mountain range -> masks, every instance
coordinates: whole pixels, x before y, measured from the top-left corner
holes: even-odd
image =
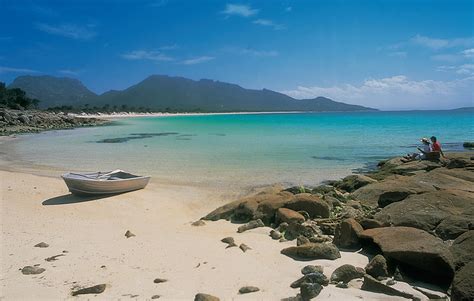
[[[39,99],[41,108],[61,106],[72,106],[77,107],[86,105],[100,107],[106,105],[119,107],[123,105],[130,107],[145,107],[157,111],[200,111],[204,112],[265,111],[375,111],[376,109],[334,101],[328,98],[320,97],[309,99],[298,100],[281,93],[266,89],[258,90],[246,89],[234,84],[205,79],[197,81],[181,77],[173,77],[162,75],[152,75],[135,85],[120,91],[112,90],[99,95],[92,92],[77,79],[56,77],[43,75],[44,76],[18,76],[7,88],[19,88],[25,91],[29,97]]]

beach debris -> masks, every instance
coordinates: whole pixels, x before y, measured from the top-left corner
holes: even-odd
[[[300,289],[301,298],[304,300],[309,300],[318,296],[322,289],[322,287],[320,284],[316,283],[303,283],[300,288]]]
[[[106,284],[100,284],[98,285],[97,285],[80,289],[72,292],[72,296],[80,295],[85,294],[99,294],[105,291],[106,287]]]
[[[363,277],[365,273],[364,269],[349,264],[345,264],[335,269],[330,278],[331,282],[333,283],[337,283],[341,281],[345,283],[347,283],[353,279],[359,278]]]
[[[155,278],[153,282],[158,284],[159,283],[163,283],[169,281],[167,279],[159,278]]]
[[[45,248],[49,247],[49,244],[48,244],[44,242],[41,242],[37,244],[33,247]]]
[[[323,274],[323,270],[324,270],[322,266],[318,265],[307,265],[301,269],[301,273],[304,275],[317,272]]]
[[[341,257],[340,252],[334,244],[330,243],[309,243],[299,246],[294,246],[283,249],[281,252],[283,254],[296,259],[325,259],[334,260]]]
[[[259,227],[263,227],[265,226],[261,219],[256,219],[258,220],[253,220],[239,227],[238,228],[237,232],[240,233],[244,232],[248,230],[254,229]]]
[[[305,275],[292,283],[290,285],[291,288],[299,288],[304,283],[317,283],[321,285],[328,286],[329,282],[328,278],[323,274],[319,272],[314,272]]]
[[[27,275],[34,275],[43,273],[46,270],[43,268],[41,268],[37,266],[26,266],[21,269],[22,274]]]
[[[160,295],[154,295],[150,298],[153,299],[157,299],[161,297]]]
[[[273,229],[270,231],[270,235],[272,239],[277,240],[281,238],[282,236],[282,234],[278,231]]]
[[[245,294],[249,293],[258,292],[260,289],[258,287],[252,286],[245,286],[239,289],[239,291],[240,294]]]
[[[203,220],[199,220],[194,222],[190,225],[195,226],[205,226],[206,224]]]
[[[58,257],[65,256],[64,254],[58,254],[60,255],[55,255],[47,258],[44,260],[48,262],[55,261],[56,261]]]
[[[217,297],[211,295],[209,294],[199,293],[195,295],[194,301],[219,301],[221,300]]]
[[[383,255],[378,254],[369,262],[365,268],[367,274],[371,275],[375,278],[382,277],[387,277],[388,275],[387,261],[386,260],[383,256]]]
[[[136,235],[131,232],[132,231],[127,230],[125,234],[125,237],[128,238],[136,236]]]
[[[240,244],[239,248],[244,252],[246,252],[246,251],[251,249],[250,247],[245,244],[241,243],[243,244]]]
[[[371,276],[369,275],[365,275],[364,278],[363,284],[361,288],[363,290],[379,293],[395,296],[400,296],[405,298],[412,299],[414,295],[404,292],[400,291],[390,286],[388,286],[377,280]]]

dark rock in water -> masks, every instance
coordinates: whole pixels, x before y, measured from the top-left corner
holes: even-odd
[[[217,297],[207,294],[201,293],[199,293],[195,295],[194,301],[218,301],[221,300]]]
[[[251,249],[250,247],[245,244],[241,244],[239,247],[243,252],[247,252],[246,251]]]
[[[365,268],[366,273],[370,275],[375,278],[380,277],[387,277],[388,275],[387,261],[386,260],[381,254],[377,255],[369,262]]]
[[[45,270],[46,269],[35,266],[25,266],[25,267],[21,269],[22,274],[27,275],[34,275],[43,273]]]
[[[126,238],[134,237],[136,235],[134,234],[128,230],[127,230],[125,234]]]
[[[322,289],[322,287],[320,284],[316,283],[303,283],[300,288],[300,292],[302,300],[307,301],[305,300],[310,300],[315,297],[318,296]]]
[[[229,244],[235,244],[235,241],[233,237],[226,237],[222,239],[221,238],[221,242]]]
[[[356,249],[360,248],[359,235],[364,231],[362,227],[355,219],[351,218],[342,221],[336,228],[333,243],[337,246],[343,248],[352,249]]]
[[[84,294],[99,294],[105,291],[106,287],[106,284],[101,284],[81,289],[72,292],[73,297],[74,296]]]
[[[169,281],[167,279],[159,278],[155,278],[153,282],[158,284],[159,283],[163,283]]]
[[[459,270],[456,273],[452,283],[451,294],[451,300],[456,301],[469,301],[474,300],[474,261],[471,261],[465,265]]]
[[[453,255],[455,267],[456,271],[461,268],[470,262],[474,262],[474,230],[470,230],[456,238],[450,248],[450,250]]]
[[[365,229],[370,229],[384,227],[385,225],[381,222],[375,219],[363,218],[365,219],[360,220],[359,223],[365,231]]]
[[[474,142],[464,142],[463,145],[464,148],[474,148]]]
[[[277,240],[281,238],[282,236],[282,235],[279,231],[275,230],[271,230],[270,233],[270,237],[271,235],[272,239]]]
[[[393,259],[417,272],[417,277],[427,276],[434,277],[428,280],[436,280],[447,284],[451,282],[454,271],[453,257],[446,244],[441,240],[422,230],[408,227],[385,227],[383,228],[369,229],[362,232],[360,237],[367,240],[372,241],[379,246],[386,258]]]
[[[323,274],[324,267],[317,265],[308,265],[304,267],[303,267],[301,271],[302,274],[304,275],[317,272]]]
[[[203,226],[207,224],[202,220],[199,220],[194,222],[190,225],[195,226]]]
[[[161,297],[160,295],[154,295],[150,298],[153,299],[157,299]]]
[[[329,280],[327,278],[323,273],[318,272],[315,272],[307,274],[295,281],[289,286],[292,288],[299,288],[304,283],[317,283],[321,285],[327,286],[329,284]]]
[[[330,208],[327,202],[315,195],[307,194],[298,194],[300,195],[295,195],[293,200],[290,201],[284,206],[295,211],[306,211],[311,218],[320,217],[325,218],[329,217],[330,213]]]
[[[248,230],[254,229],[259,227],[263,227],[265,226],[263,222],[259,219],[251,221],[250,222],[246,224],[239,227],[238,228],[237,232],[240,233],[241,233]]]
[[[396,226],[407,226],[416,228],[431,232],[440,227],[437,231],[440,236],[445,239],[449,239],[468,230],[468,224],[462,221],[466,219],[474,220],[474,194],[466,191],[456,190],[439,190],[441,191],[430,192],[408,196],[406,200],[389,205],[376,214],[374,218],[385,224],[392,224]]]
[[[363,277],[365,273],[364,269],[360,268],[357,268],[352,265],[348,264],[346,264],[337,268],[332,274],[330,279],[332,283],[337,283],[341,281],[346,283],[354,279]]]
[[[259,288],[258,287],[250,286],[245,286],[239,289],[239,291],[240,294],[245,294],[249,293],[258,292],[259,290]]]
[[[413,295],[400,291],[392,287],[386,285],[370,276],[371,275],[365,275],[363,284],[361,288],[363,290],[389,295],[396,296],[400,296],[405,298],[412,299]]]
[[[362,187],[372,183],[376,183],[378,181],[374,179],[364,175],[351,175],[346,177],[341,181],[334,185],[337,188],[348,192],[352,192]]]
[[[294,223],[302,223],[305,221],[305,217],[299,213],[293,210],[286,208],[279,208],[276,213],[275,219],[277,224],[281,222]]]
[[[330,243],[309,243],[299,246],[294,246],[283,249],[281,252],[283,254],[296,259],[304,259],[308,260],[319,259],[326,259],[333,260],[341,257],[340,253],[336,246]]]
[[[41,242],[37,244],[33,247],[45,248],[49,247],[49,244],[48,244],[44,242]]]

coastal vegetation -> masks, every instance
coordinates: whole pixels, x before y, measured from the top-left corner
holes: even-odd
[[[35,98],[31,98],[26,96],[26,92],[19,88],[7,88],[4,82],[0,82],[0,108],[19,109],[24,109],[37,108],[39,104],[39,100]]]

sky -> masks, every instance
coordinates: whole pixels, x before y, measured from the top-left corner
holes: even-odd
[[[284,0],[248,1],[120,0],[70,0],[66,1],[0,0],[0,81],[10,83],[19,75],[47,75],[77,78],[96,94],[112,90],[123,90],[153,74],[180,76],[197,80],[203,78],[235,83],[245,88],[275,90],[299,99],[323,96],[339,101],[387,110],[426,109],[447,109],[474,105],[474,1],[402,0],[346,0]]]

